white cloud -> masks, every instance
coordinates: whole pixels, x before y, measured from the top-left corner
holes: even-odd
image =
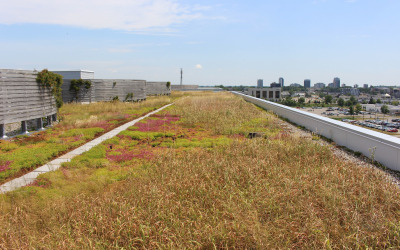
[[[198,64],[194,67],[197,69],[202,69],[204,67],[200,64]]]
[[[133,31],[145,30],[155,28],[167,28],[171,25],[197,19],[204,18],[202,12],[207,9],[198,5],[192,6],[184,6],[180,4],[175,0],[70,0],[14,0],[10,1],[3,1],[0,10],[0,23],[5,24],[30,23],[64,25],[96,29],[109,29]]]

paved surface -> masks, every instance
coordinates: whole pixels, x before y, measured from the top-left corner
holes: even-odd
[[[299,110],[305,111],[323,116],[325,117],[332,118],[352,117],[352,115],[347,115],[341,114],[337,115],[338,112],[336,110],[334,111],[327,111],[328,107],[324,107],[320,109],[313,109],[310,107],[306,107],[305,109],[301,109]],[[391,121],[393,119],[399,119],[399,117],[398,116],[384,115],[380,113],[377,114],[373,113],[371,114],[360,115],[356,115],[355,114],[354,119],[359,120],[373,120],[378,119],[387,121]],[[386,134],[399,138],[400,138],[400,129],[399,132],[387,132]],[[321,113],[324,112],[331,112],[335,114],[335,115],[328,116]],[[371,129],[378,132],[382,132],[382,131]],[[370,128],[362,126],[363,128],[370,129]]]
[[[72,158],[81,154],[100,144],[102,142],[115,136],[121,132],[132,126],[137,122],[154,114],[173,104],[169,104],[146,115],[132,121],[128,122],[121,126],[116,128],[89,142],[59,157],[36,169],[20,177],[6,183],[0,186],[0,193],[5,193],[33,183],[40,174],[56,170],[61,167],[61,164],[65,162],[70,162]]]

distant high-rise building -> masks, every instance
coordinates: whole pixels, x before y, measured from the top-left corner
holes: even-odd
[[[279,80],[279,84],[282,86],[280,87],[284,87],[284,78],[280,77]]]
[[[354,88],[358,88],[359,87],[357,83],[356,85],[355,83]]]
[[[281,84],[279,83],[274,82],[270,84],[270,87],[273,88],[281,87]]]
[[[364,88],[368,88],[368,84],[364,84],[363,87]]]
[[[258,79],[257,82],[257,88],[263,88],[263,79]]]
[[[333,79],[333,88],[340,88],[340,78],[336,77]]]
[[[297,83],[293,83],[289,86],[292,87],[301,87],[301,85]]]
[[[311,80],[309,79],[305,79],[304,82],[304,87],[306,88],[310,88],[311,86]]]
[[[320,89],[325,88],[325,84],[323,83],[318,83],[314,84],[314,86],[315,89]]]

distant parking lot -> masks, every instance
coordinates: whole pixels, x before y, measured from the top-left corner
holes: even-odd
[[[343,118],[339,120],[361,126],[373,130],[387,134],[400,138],[400,132],[398,131],[400,128],[400,117],[398,117],[387,115],[363,112],[362,114],[354,115],[354,117],[348,113],[348,109],[342,108],[337,108],[315,107],[311,108],[306,106],[305,108],[301,108],[302,110],[323,116],[331,118]]]

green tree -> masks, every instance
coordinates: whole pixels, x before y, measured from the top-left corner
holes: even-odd
[[[349,106],[348,107],[352,105],[351,101],[350,100],[346,100],[348,101],[345,101],[345,106]]]
[[[286,97],[282,102],[283,105],[290,106],[292,107],[297,105],[297,102],[290,97]]]
[[[300,104],[304,104],[305,102],[305,98],[304,97],[300,97],[298,100],[299,105]]]
[[[359,112],[362,111],[362,107],[361,104],[357,103],[359,104],[356,104],[355,109],[357,114],[361,113]]]
[[[61,75],[51,72],[46,69],[45,69],[38,73],[36,80],[37,83],[41,84],[42,87],[45,87],[50,88],[55,99],[57,108],[60,108],[63,104],[62,95],[62,91],[61,87],[63,83],[63,78]]]
[[[325,98],[325,102],[326,104],[330,104],[332,102],[332,98],[333,99],[331,95],[326,95]]]
[[[390,103],[394,106],[398,106],[399,105],[399,101],[393,101]]]
[[[356,105],[358,102],[358,100],[353,96],[351,96],[350,99],[349,99],[352,105]]]
[[[78,96],[80,90],[83,85],[85,91],[88,91],[91,87],[92,84],[91,81],[87,80],[79,79],[73,79],[70,81],[70,85],[69,90],[73,93],[77,103],[78,101]]]
[[[376,103],[381,104],[382,103],[381,99],[377,99]]]
[[[344,99],[340,98],[339,98],[337,102],[340,107],[343,107],[345,103]]]
[[[168,81],[166,84],[167,89],[170,89],[171,84],[172,83]],[[220,88],[224,88],[223,85],[220,85]]]
[[[353,106],[350,106],[349,111],[350,115],[353,115],[353,120],[354,118],[355,111]]]
[[[387,115],[390,111],[387,105],[382,105],[381,110],[381,111],[384,115],[384,118],[386,113]]]
[[[371,104],[376,104],[376,101],[371,97],[368,103]]]

